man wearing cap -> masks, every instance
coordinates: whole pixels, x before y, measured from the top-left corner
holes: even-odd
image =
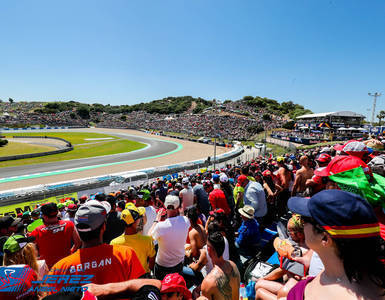
[[[107,216],[106,221],[106,229],[103,235],[103,242],[107,244],[108,244],[115,238],[119,236],[124,233],[125,228],[125,224],[121,219],[121,212],[116,210],[116,198],[111,195],[106,196],[106,200],[109,204],[111,208]]]
[[[80,241],[79,236],[74,228],[74,224],[70,221],[64,220],[59,220],[58,215],[58,208],[56,203],[47,203],[41,207],[42,217],[44,224],[34,229],[31,234],[35,239],[35,242],[40,255],[40,258],[45,260],[49,268],[58,261],[80,247]]]
[[[43,225],[43,221],[41,217],[40,219],[40,210],[38,209],[36,209],[31,212],[32,223],[28,225],[27,230],[29,232],[31,232],[36,228],[41,225]]]
[[[106,225],[105,226],[106,217],[110,209],[110,205],[104,201],[90,200],[80,207],[75,216],[75,225],[82,242],[82,247],[75,252],[56,263],[49,274],[80,274],[93,275],[95,276],[91,279],[93,283],[101,284],[113,282],[118,282],[141,277],[145,272],[135,252],[132,248],[124,246],[103,244],[103,235]]]
[[[167,274],[174,273],[182,274],[183,262],[185,255],[184,247],[188,233],[190,223],[187,217],[179,215],[179,205],[180,207],[179,197],[171,195],[167,195],[164,205],[167,210],[167,220],[160,222],[162,216],[161,212],[158,212],[156,219],[150,231],[150,233],[155,241],[156,239],[159,246],[155,264],[154,273],[157,279],[162,280]]]
[[[251,205],[246,205],[239,209],[239,212],[243,221],[242,224],[238,230],[238,236],[236,240],[236,245],[239,249],[241,255],[248,257],[255,255],[258,244],[260,242],[261,236],[258,222],[254,219],[254,209]]]
[[[231,210],[227,202],[226,196],[225,195],[221,188],[220,184],[214,184],[214,188],[209,194],[209,199],[211,206],[213,210],[220,208],[224,210],[226,215],[230,217],[231,211]],[[219,174],[218,176],[218,182],[219,180]]]
[[[289,199],[288,206],[291,211],[300,215],[304,225],[305,241],[308,247],[318,253],[324,265],[325,269],[315,277],[310,276],[296,284],[289,292],[287,299],[384,299],[385,266],[381,260],[384,256],[384,250],[380,247],[381,242],[379,224],[372,208],[367,201],[354,194],[339,190],[324,190],[309,198],[294,197]]]
[[[257,182],[250,181],[247,179],[241,178],[242,186],[244,189],[244,193],[243,197],[244,205],[249,205],[253,207],[254,209],[254,215],[256,218],[260,218],[264,217],[267,213],[267,206],[265,194],[264,190],[261,184]],[[238,180],[239,182],[239,177]]]
[[[14,218],[10,216],[3,216],[1,217],[0,218],[0,265],[4,264],[3,263],[2,256],[3,258],[3,246],[6,241],[7,241],[8,237],[12,235],[16,230],[15,226],[17,225]]]
[[[123,210],[121,214],[121,219],[126,225],[125,232],[120,236],[112,240],[110,244],[113,245],[122,245],[132,247],[135,251],[144,269],[148,273],[153,269],[155,261],[155,254],[156,254],[153,242],[151,237],[143,235],[139,232],[143,229],[143,215],[141,215],[140,210],[142,210],[142,214],[146,213],[144,207],[140,207],[138,208],[133,205]]]
[[[180,200],[182,204],[182,209],[183,213],[185,211],[187,207],[192,206],[194,203],[194,194],[193,190],[190,185],[189,179],[186,177],[185,176],[182,180],[183,189],[180,191],[179,196]]]
[[[64,220],[68,220],[74,223],[74,220],[75,214],[77,210],[77,205],[73,203],[72,203],[68,205],[67,209],[67,213],[65,215]]]
[[[136,206],[139,207],[141,206],[145,208],[145,215],[146,221],[144,224],[143,228],[143,232],[142,234],[146,236],[149,236],[148,232],[152,226],[156,218],[156,210],[153,205],[150,192],[148,189],[143,189],[138,192],[138,197],[136,201]]]

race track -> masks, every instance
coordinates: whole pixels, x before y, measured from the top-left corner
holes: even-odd
[[[70,131],[85,132],[92,132],[103,133],[147,144],[148,146],[142,149],[131,152],[98,157],[47,163],[43,164],[12,167],[0,168],[0,191],[40,184],[45,184],[88,177],[106,175],[126,171],[130,171],[157,166],[165,165],[205,158],[213,155],[213,146],[209,145],[147,134],[139,131],[118,129],[109,129],[90,128],[86,129],[75,129]],[[227,148],[217,147],[217,155],[226,152]]]

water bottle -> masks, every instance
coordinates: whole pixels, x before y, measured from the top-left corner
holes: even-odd
[[[240,286],[240,300],[246,300],[248,299],[245,286],[243,283]]]

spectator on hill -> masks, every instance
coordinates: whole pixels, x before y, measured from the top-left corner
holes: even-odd
[[[36,228],[31,234],[35,239],[40,258],[45,260],[50,269],[56,262],[70,254],[80,247],[80,241],[78,233],[74,228],[74,224],[70,221],[60,220],[58,218],[58,208],[56,203],[48,203],[41,206],[42,217],[44,224]]]
[[[159,211],[152,227],[150,230],[150,235],[152,235],[153,239],[157,241],[159,246],[154,270],[155,277],[160,280],[164,278],[167,274],[174,273],[182,273],[183,266],[183,262],[185,254],[184,247],[190,225],[190,223],[187,217],[179,215],[180,200],[177,196],[168,195],[165,200],[164,205],[167,211],[167,220],[160,222],[163,213]]]
[[[51,275],[68,274],[81,274],[94,275],[92,282],[97,284],[101,284],[113,282],[118,282],[141,277],[145,272],[134,250],[129,247],[118,245],[109,245],[103,243],[103,234],[106,227],[105,223],[110,207],[107,202],[101,202],[94,200],[90,200],[80,207],[75,216],[75,225],[82,241],[82,248],[56,263],[50,272]]]

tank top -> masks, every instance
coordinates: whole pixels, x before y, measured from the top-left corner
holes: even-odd
[[[287,300],[303,300],[304,298],[304,292],[307,284],[312,281],[315,277],[310,276],[303,280],[300,280],[289,292],[287,296]]]

